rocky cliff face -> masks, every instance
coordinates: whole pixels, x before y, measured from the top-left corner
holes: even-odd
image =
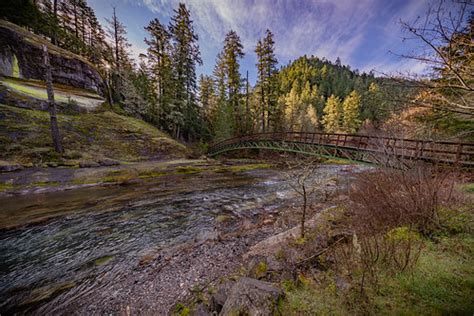
[[[44,80],[44,70],[42,58],[42,44],[47,45],[50,55],[50,59],[52,70],[53,82],[94,91],[102,95],[105,90],[104,81],[94,66],[82,57],[60,48],[53,45],[41,37],[33,34],[18,26],[0,19],[0,75],[19,78]]]

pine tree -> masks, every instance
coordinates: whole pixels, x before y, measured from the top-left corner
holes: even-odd
[[[274,52],[274,44],[273,35],[271,31],[267,28],[265,37],[261,40],[258,41],[255,51],[258,59],[257,65],[258,83],[259,89],[257,90],[260,95],[261,110],[261,127],[262,131],[269,130],[271,129],[271,124],[276,122],[278,99],[278,94],[277,87],[278,87],[276,74],[277,72],[276,66],[278,62]]]
[[[182,129],[181,131],[179,125],[173,134],[179,138],[182,134],[187,139],[195,137],[201,123],[196,115],[199,111],[196,100],[197,85],[196,76],[196,64],[202,64],[198,43],[198,36],[195,32],[189,11],[183,3],[180,3],[171,20],[169,28],[173,41],[173,49],[172,60],[174,69],[175,85],[175,102],[178,109],[182,113],[184,118]]]
[[[107,30],[109,37],[113,40],[114,54],[114,59],[116,68],[119,73],[124,67],[129,60],[129,55],[128,50],[130,46],[126,37],[127,33],[126,29],[123,23],[117,17],[115,8],[113,8],[113,14],[111,19],[106,19],[108,25]]]
[[[129,54],[128,50],[131,45],[128,42],[126,35],[127,33],[125,27],[121,21],[117,17],[115,8],[113,8],[113,14],[111,19],[106,19],[108,25],[107,30],[109,37],[113,40],[114,59],[114,63],[112,80],[112,84],[114,92],[114,97],[115,101],[120,101],[122,98],[120,91],[122,87],[122,82],[125,72],[130,66]]]
[[[303,131],[312,132],[318,128],[318,123],[317,112],[316,108],[318,100],[318,91],[316,86],[311,87],[310,82],[306,81],[305,85],[301,93],[300,100],[301,100],[302,108],[300,120],[301,128]]]
[[[148,107],[148,103],[146,99],[144,94],[140,93],[140,92],[135,85],[136,79],[136,75],[132,72],[127,72],[124,76],[124,80],[122,80],[122,84],[121,93],[123,97],[122,105],[124,110],[129,114],[138,118],[142,118],[145,117]]]
[[[243,125],[241,120],[242,114],[240,103],[241,95],[240,90],[242,86],[242,81],[240,71],[239,59],[243,58],[244,54],[240,38],[235,31],[232,30],[227,33],[224,42],[224,47],[220,57],[221,58],[220,67],[223,69],[219,70],[224,73],[227,93],[227,102],[233,114],[234,122],[234,133],[239,134],[243,133],[242,127]]]
[[[323,111],[324,113],[323,119],[323,123],[324,127],[327,132],[336,132],[340,131],[341,127],[342,113],[342,106],[340,98],[333,95],[331,95],[327,100]]]
[[[213,125],[215,121],[218,102],[217,100],[217,96],[215,92],[215,86],[213,78],[210,76],[205,75],[201,75],[199,82],[199,94],[201,106],[204,115],[212,131],[213,129]]]
[[[217,101],[216,112],[214,120],[211,125],[213,129],[213,133],[216,139],[224,139],[230,137],[234,134],[234,121],[233,108],[229,105],[228,98],[227,72],[225,56],[225,51],[224,50],[217,55],[216,64],[213,73],[213,77],[216,85]]]
[[[145,29],[149,32],[150,37],[144,40],[148,46],[147,55],[149,64],[148,66],[150,74],[152,80],[153,92],[156,102],[152,102],[148,112],[153,123],[169,132],[176,132],[184,123],[180,121],[165,122],[169,116],[176,118],[179,117],[171,113],[171,110],[178,110],[174,105],[175,91],[175,85],[173,75],[171,35],[167,28],[157,19],[153,19]]]
[[[318,119],[317,112],[315,106],[311,105],[307,107],[306,118],[307,118],[307,122],[305,130],[309,132],[313,132],[316,130],[317,130],[319,124]]]
[[[361,111],[362,112],[361,116],[365,119],[368,119],[373,125],[376,129],[380,127],[387,117],[389,112],[387,108],[387,100],[379,86],[373,82],[369,86],[368,91],[364,95],[364,99]]]
[[[361,102],[361,97],[359,93],[354,90],[345,99],[342,106],[343,108],[343,119],[342,128],[345,132],[350,133],[355,133],[359,127],[361,123],[359,116],[359,110]]]
[[[285,109],[284,114],[285,112],[285,117],[286,125],[289,131],[298,130],[300,126],[299,120],[301,113],[301,108],[300,96],[299,96],[297,84],[294,84],[291,90],[284,98]]]

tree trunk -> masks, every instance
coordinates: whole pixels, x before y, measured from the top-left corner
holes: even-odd
[[[77,9],[77,5],[75,1],[73,1],[74,21],[75,36],[78,40],[79,37],[78,32],[78,22]]]
[[[43,45],[43,52],[45,71],[45,78],[47,90],[48,102],[48,106],[50,115],[51,129],[53,144],[55,151],[59,153],[63,153],[63,149],[59,132],[58,123],[57,125],[56,105],[54,101],[54,92],[52,82],[52,77],[48,51],[46,45]]]
[[[86,20],[84,10],[82,13],[82,23],[81,27],[82,31],[82,40],[84,43],[85,45],[86,41]]]
[[[262,116],[262,132],[265,132],[265,104],[264,89],[262,85],[261,87],[261,98]]]
[[[119,63],[120,65],[119,56],[119,47],[118,28],[118,24],[117,20],[115,6],[113,9],[113,16],[114,34],[115,50],[116,64],[117,70],[120,68]]]
[[[248,75],[248,71],[247,69],[246,76],[246,119],[245,126],[246,124],[246,131],[245,131],[248,135],[250,132],[250,128],[251,130],[252,125],[250,121],[250,117],[249,100],[249,82]]]
[[[57,30],[59,26],[58,17],[58,0],[54,0],[53,5],[54,23],[53,39],[53,43],[54,45],[58,45],[58,37]]]
[[[303,201],[304,199],[303,207],[303,211],[301,219],[301,238],[304,238],[305,236],[305,221],[307,205],[307,195],[305,186],[303,185],[302,189],[303,191]]]

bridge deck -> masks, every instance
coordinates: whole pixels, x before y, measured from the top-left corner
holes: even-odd
[[[285,133],[260,133],[231,138],[212,145],[209,149],[209,155],[214,156],[227,151],[248,148],[257,148],[299,152],[327,156],[332,156],[373,163],[386,163],[395,158],[399,161],[418,160],[458,165],[474,168],[474,144],[470,143],[420,140],[347,134],[333,133],[283,132]]]

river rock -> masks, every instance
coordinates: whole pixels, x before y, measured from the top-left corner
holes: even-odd
[[[270,237],[258,243],[251,247],[249,251],[243,256],[244,261],[248,261],[255,257],[275,257],[278,251],[287,244],[289,240],[298,238],[300,235],[300,226],[298,225],[288,230],[278,234]],[[305,222],[306,229],[312,229],[319,225],[324,225],[323,215],[329,212],[335,208],[335,206],[331,206],[319,212],[309,220]]]
[[[112,159],[106,158],[102,159],[97,162],[102,166],[115,166],[120,164],[121,163],[117,161]]]
[[[275,314],[277,302],[284,297],[283,291],[275,286],[271,283],[249,278],[243,277],[233,286],[220,314],[218,314],[223,316],[238,315],[269,316]]]
[[[215,294],[212,295],[210,301],[210,308],[212,312],[220,313],[229,295],[231,290],[235,284],[235,282],[233,281],[228,281],[219,286],[219,287]]]
[[[13,163],[11,163],[4,161],[0,161],[0,172],[11,172],[23,169],[23,168],[21,165]]]
[[[210,316],[215,315],[209,311],[205,304],[201,303],[202,304],[199,304],[191,310],[190,315],[193,316]]]

